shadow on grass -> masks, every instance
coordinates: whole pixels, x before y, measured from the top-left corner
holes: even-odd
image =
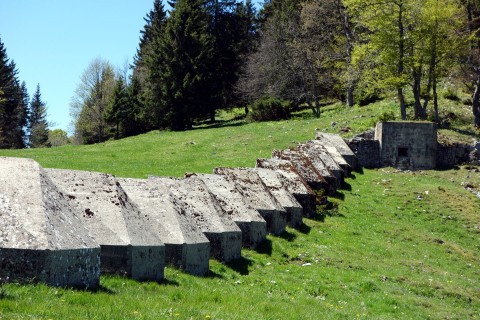
[[[352,190],[352,188],[351,184],[347,183],[349,182],[344,181],[343,182],[339,189],[341,190],[350,191]]]
[[[224,277],[222,275],[211,270],[210,269],[208,273],[205,277],[205,278],[214,279],[223,279]]]
[[[340,192],[337,190],[334,194],[329,197],[343,201],[345,198],[345,194],[341,192]],[[330,202],[328,202],[323,206],[328,206]]]
[[[13,297],[7,293],[6,289],[1,287],[0,285],[0,301],[3,300],[13,300]]]
[[[259,244],[257,246],[254,250],[258,253],[262,254],[271,255],[272,253],[272,241],[268,239],[266,239]]]
[[[296,230],[304,234],[309,234],[311,230],[311,229],[312,228],[304,223],[302,223],[302,224],[296,227],[295,226],[295,230]]]
[[[226,266],[237,272],[241,275],[248,275],[249,273],[249,268],[252,264],[253,266],[253,261],[244,257],[239,258],[229,262],[225,263]]]
[[[212,123],[213,122],[206,122],[197,126],[195,126],[190,130],[207,129],[218,128],[233,127],[237,127],[242,126],[247,124],[247,122],[245,121],[240,121],[246,117],[244,116],[240,116],[230,120],[218,120]]]
[[[93,293],[101,293],[110,295],[114,295],[118,293],[102,285],[101,284],[98,288],[92,289],[90,289],[84,290]]]
[[[317,205],[317,210],[316,214],[312,217],[310,217],[310,219],[315,221],[324,222],[327,216],[328,217],[338,217],[345,218],[345,215],[342,214],[338,212],[338,205],[334,203],[330,202],[329,202],[324,205],[318,206]]]
[[[155,282],[157,283],[157,284],[165,286],[173,286],[178,287],[179,285],[179,283],[177,281],[173,280],[165,279],[165,278],[163,279]]]
[[[273,235],[276,237],[281,238],[290,242],[294,241],[297,237],[296,235],[287,231],[285,231],[278,235]]]

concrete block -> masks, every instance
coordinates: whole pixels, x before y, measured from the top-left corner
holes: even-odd
[[[328,149],[335,148],[339,154],[343,157],[351,169],[352,170],[356,170],[358,167],[358,161],[354,153],[340,135],[333,134],[327,133],[317,132],[315,139],[321,142],[322,145]]]
[[[49,176],[68,198],[73,205],[82,213],[80,218],[101,248],[101,273],[118,273],[139,281],[158,281],[164,278],[165,256],[165,246],[153,230],[149,222],[127,196],[122,188],[113,176],[105,173],[56,169],[45,169]]]
[[[299,202],[294,198],[294,196],[285,189],[277,174],[274,170],[262,168],[253,169],[258,175],[266,186],[270,192],[287,213],[287,222],[289,226],[293,227],[297,227],[303,225],[302,217],[303,215],[303,209]]]
[[[241,193],[245,200],[249,205],[257,210],[267,223],[267,230],[275,235],[279,235],[285,231],[287,219],[287,213],[269,191],[258,175],[249,168],[215,168],[213,173],[226,176],[228,180],[234,184],[237,190]]]
[[[331,174],[335,179],[335,184],[336,188],[340,188],[343,183],[344,179],[347,174],[339,163],[338,163],[321,143],[320,141],[316,140],[312,140],[301,146],[301,148],[311,159],[313,164],[316,165],[317,163],[322,164]],[[342,159],[342,163],[345,163],[343,157]]]
[[[208,240],[197,226],[194,225],[181,209],[175,206],[170,197],[170,190],[169,186],[156,183],[151,180],[135,179],[117,179],[129,198],[139,209],[147,223],[150,224],[155,233],[165,245],[165,257],[166,263],[182,269],[188,273],[196,275],[206,275],[209,270],[210,244]]]
[[[269,159],[257,159],[256,166],[258,168],[263,168],[270,169],[275,171],[284,188],[295,197],[295,199],[303,206],[303,215],[306,217],[313,217],[316,211],[316,195],[304,179],[299,174],[291,162],[287,160],[273,158]]]
[[[0,282],[7,281],[41,281],[53,286],[87,288],[95,288],[99,287],[100,265],[100,247],[90,235],[79,218],[75,208],[67,201],[67,196],[58,189],[38,163],[30,159],[10,158],[0,157],[0,278]]]
[[[215,199],[209,192],[204,182],[197,177],[193,176],[184,179],[176,180],[159,177],[150,177],[151,182],[162,184],[169,185],[170,189],[170,194],[173,204],[188,216],[192,222],[201,230],[210,242],[211,256],[221,261],[228,262],[241,257],[242,239],[242,233],[239,227],[235,223],[221,208]]]
[[[242,230],[242,246],[254,248],[266,239],[267,227],[267,223],[255,208],[246,203],[241,193],[236,189],[234,184],[228,180],[225,176],[210,174],[196,174],[195,176],[199,179],[204,182],[208,190],[221,208],[236,224]]]
[[[304,153],[297,150],[290,150],[275,150],[271,153],[273,158],[287,160],[291,162],[301,177],[307,182],[309,186],[315,190],[328,190],[328,184],[321,174],[316,169],[313,165],[312,162]]]

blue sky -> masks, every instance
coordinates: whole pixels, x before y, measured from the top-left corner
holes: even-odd
[[[0,37],[6,48],[8,57],[16,63],[20,81],[26,82],[30,96],[32,96],[39,82],[43,100],[47,103],[48,120],[52,124],[50,129],[59,128],[69,131],[70,127],[69,105],[82,73],[87,67],[90,61],[97,57],[109,60],[114,66],[122,67],[127,60],[131,64],[139,41],[140,31],[144,25],[143,19],[153,6],[153,0],[8,0],[0,0]]]

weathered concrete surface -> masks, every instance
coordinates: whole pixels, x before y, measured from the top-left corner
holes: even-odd
[[[287,160],[273,158],[267,159],[257,159],[256,166],[258,168],[270,169],[275,171],[284,188],[293,195],[298,202],[303,206],[303,215],[306,217],[313,217],[316,211],[316,195],[303,178],[299,174],[291,162]]]
[[[182,269],[188,273],[196,275],[206,275],[209,270],[210,244],[208,240],[197,226],[191,223],[191,220],[178,208],[171,201],[169,187],[149,180],[135,179],[117,179],[129,198],[139,209],[147,223],[151,225],[155,233],[165,245],[165,259],[167,263]]]
[[[258,175],[249,168],[215,168],[213,173],[226,176],[228,180],[235,184],[237,190],[241,193],[245,200],[249,205],[257,210],[267,223],[267,230],[275,235],[279,235],[285,231],[287,219],[287,213],[269,191]]]
[[[195,176],[204,182],[210,193],[215,199],[225,213],[235,222],[242,232],[242,246],[254,248],[266,239],[267,227],[267,223],[255,208],[246,203],[241,193],[236,189],[234,184],[228,180],[225,176],[212,174],[196,174]]]
[[[329,169],[320,157],[320,154],[312,149],[312,145],[302,144],[297,146],[296,150],[300,152],[305,154],[305,156],[309,158],[312,164],[315,168],[322,176],[326,180],[327,184],[326,191],[327,189],[328,194],[334,194],[341,184],[337,178]]]
[[[435,123],[419,122],[381,122],[377,124],[375,131],[375,140],[378,140],[380,145],[380,158],[383,166],[392,166],[401,169],[419,170],[422,169],[432,169],[436,167],[437,149],[437,127]]]
[[[328,183],[317,170],[316,170],[311,161],[304,153],[297,150],[293,150],[275,150],[271,153],[273,158],[281,159],[290,161],[293,165],[301,177],[307,182],[309,186],[315,190],[328,190]]]
[[[302,214],[303,216],[303,208],[294,197],[291,193],[290,193],[284,188],[282,183],[274,170],[262,168],[253,169],[258,175],[266,186],[270,192],[282,207],[286,210],[287,214],[287,223],[292,227],[297,227],[303,225]]]
[[[316,140],[312,140],[298,147],[302,150],[309,156],[315,166],[323,164],[328,171],[332,174],[336,181],[334,182],[337,189],[342,186],[346,173],[340,165],[341,164],[337,163],[333,157],[321,143],[320,141]]]
[[[358,161],[356,156],[346,143],[341,136],[334,134],[327,133],[317,132],[315,139],[321,142],[322,145],[325,146],[328,151],[333,155],[334,154],[333,150],[331,153],[331,148],[335,148],[338,152],[345,160],[348,164],[351,170],[356,170],[358,166]]]
[[[170,194],[173,204],[188,216],[193,223],[201,230],[210,242],[211,256],[221,261],[228,262],[241,257],[242,239],[242,233],[239,227],[235,223],[221,208],[217,202],[209,192],[204,182],[195,176],[192,176],[184,179],[176,180],[167,178],[157,177],[152,177],[148,178],[153,182],[170,186]]]
[[[100,247],[85,229],[74,208],[68,203],[66,195],[60,192],[38,163],[30,159],[10,158],[0,157],[0,275],[1,281],[38,281],[57,286],[87,288],[95,288],[99,286],[100,266]]]
[[[163,279],[165,263],[165,247],[137,207],[132,203],[114,177],[104,173],[71,170],[53,169],[46,169],[47,173],[57,186],[63,191],[82,214],[81,219],[94,238],[101,247],[101,273],[119,273],[140,281],[144,280],[157,281]]]

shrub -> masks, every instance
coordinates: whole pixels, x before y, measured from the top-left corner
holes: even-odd
[[[443,96],[444,98],[452,101],[456,101],[457,102],[461,100],[459,96],[458,97],[458,93],[454,88],[450,87],[447,87],[443,94]]]
[[[268,98],[263,98],[254,102],[248,115],[248,118],[253,121],[268,121],[290,119],[291,102],[283,101],[277,98],[267,97]]]

